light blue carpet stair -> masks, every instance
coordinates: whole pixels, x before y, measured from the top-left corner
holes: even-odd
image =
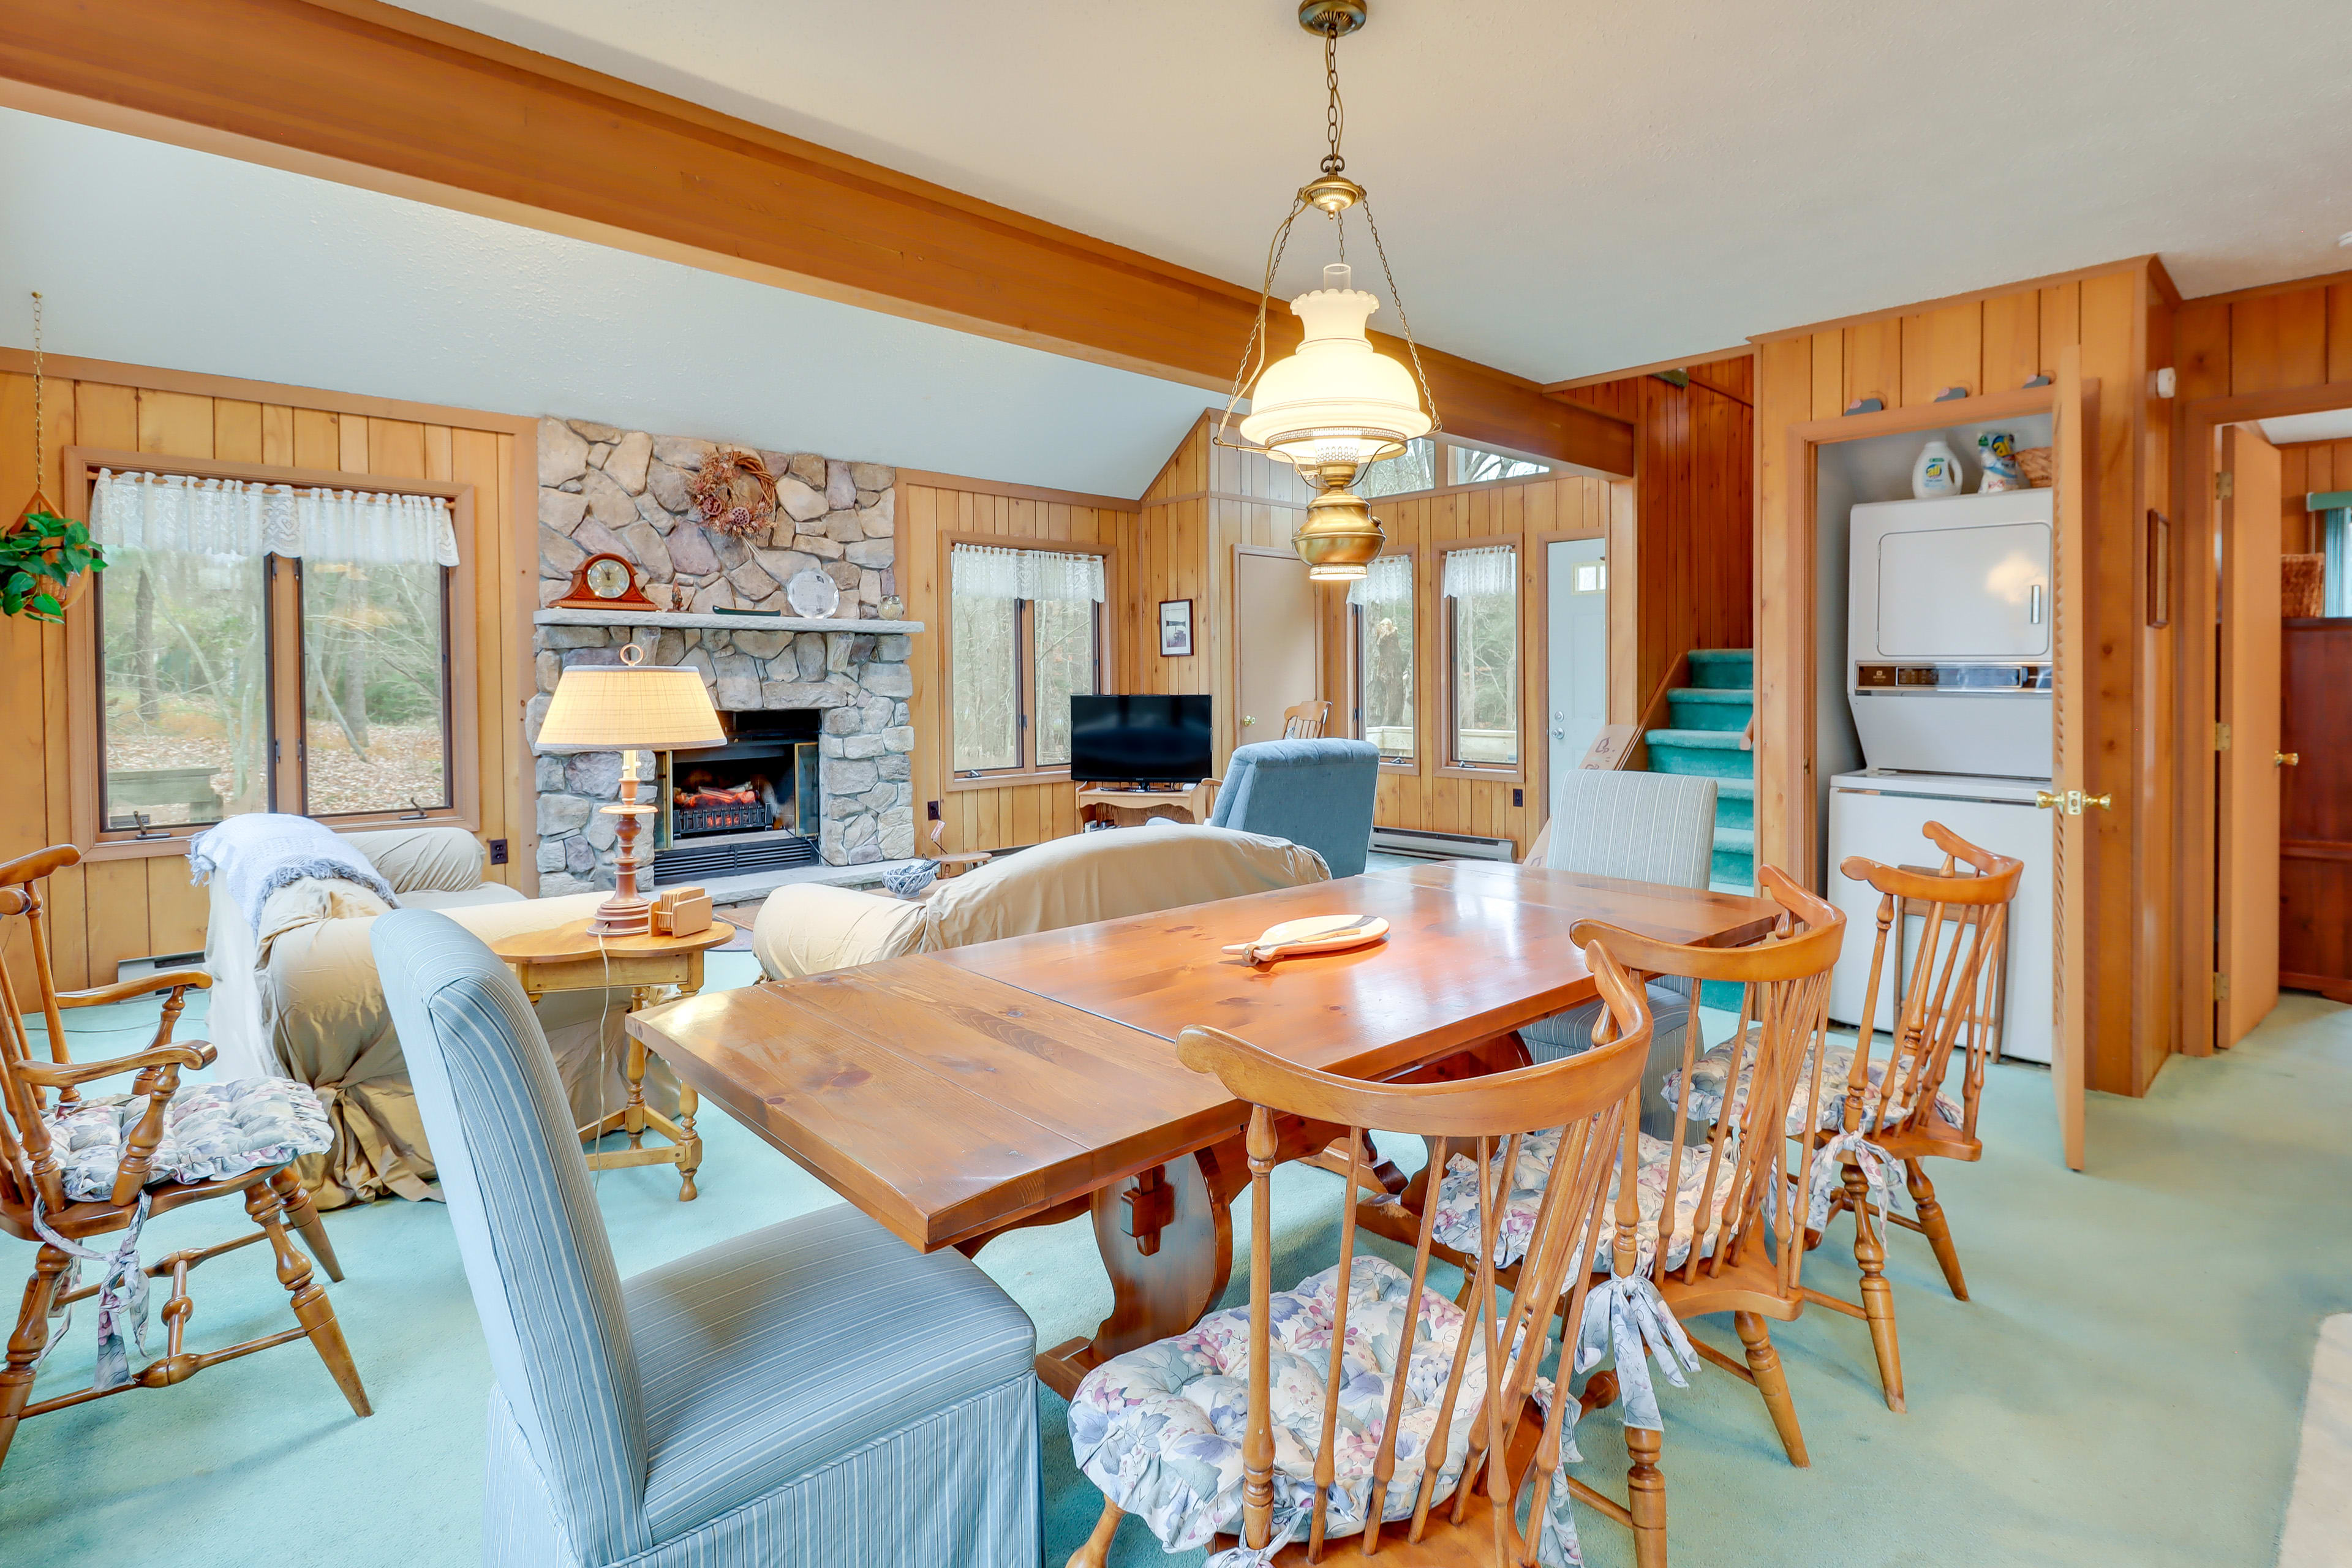
[[[1717,781],[1717,796],[1710,885],[1719,891],[1751,892],[1755,888],[1754,753],[1743,742],[1754,709],[1753,651],[1748,649],[1693,649],[1688,656],[1689,685],[1670,689],[1667,696],[1669,725],[1646,731],[1649,772],[1711,777]],[[1737,986],[1708,984],[1704,1000],[1710,1006],[1738,1008]]]

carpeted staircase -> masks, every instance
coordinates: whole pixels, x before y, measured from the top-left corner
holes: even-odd
[[[1649,772],[1713,777],[1718,785],[1711,881],[1717,890],[1748,892],[1754,889],[1754,752],[1745,746],[1745,734],[1754,710],[1753,651],[1748,649],[1693,649],[1688,657],[1690,684],[1667,692],[1670,726],[1646,731]]]

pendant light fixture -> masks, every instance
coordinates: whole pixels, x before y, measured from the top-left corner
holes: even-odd
[[[1381,525],[1351,487],[1371,464],[1402,455],[1411,440],[1442,428],[1365,189],[1346,174],[1341,151],[1344,114],[1335,60],[1338,40],[1366,24],[1369,0],[1304,0],[1297,8],[1300,26],[1325,40],[1328,146],[1317,178],[1301,187],[1270,242],[1257,313],[1220,428],[1220,444],[1260,452],[1295,466],[1316,489],[1293,544],[1317,581],[1360,580],[1385,543]],[[1271,292],[1295,220],[1311,207],[1333,222],[1340,260],[1323,268],[1323,288],[1297,297],[1289,306],[1305,328],[1297,352],[1271,364],[1265,363]],[[1376,295],[1355,289],[1346,256],[1346,214],[1360,205],[1408,348],[1412,369],[1376,351],[1367,334],[1368,321],[1381,304]],[[1223,437],[1245,392],[1253,409],[1239,424],[1240,443]]]

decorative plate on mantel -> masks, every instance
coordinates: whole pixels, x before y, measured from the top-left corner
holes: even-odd
[[[785,585],[786,596],[796,615],[808,618],[829,618],[835,615],[840,601],[840,589],[831,577],[816,568],[806,568],[793,576]]]

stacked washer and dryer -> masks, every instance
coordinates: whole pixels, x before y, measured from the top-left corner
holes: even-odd
[[[1860,504],[1851,509],[1846,692],[1866,767],[1831,779],[1828,831],[1831,898],[1849,915],[1849,936],[1832,984],[1832,1018],[1858,1025],[1864,998],[1880,895],[1835,870],[1845,857],[1856,854],[1891,865],[1940,867],[1941,856],[1922,835],[1923,824],[1936,820],[1973,843],[2023,861],[2024,870],[2009,918],[2008,973],[2000,1043],[2001,1054],[2046,1063],[2052,1059],[2053,847],[2050,817],[2033,804],[2053,775],[2052,491],[2045,489]],[[1883,977],[1875,1026],[1891,1028],[1894,984]],[[1919,921],[1912,918],[1904,949],[1916,952]]]

